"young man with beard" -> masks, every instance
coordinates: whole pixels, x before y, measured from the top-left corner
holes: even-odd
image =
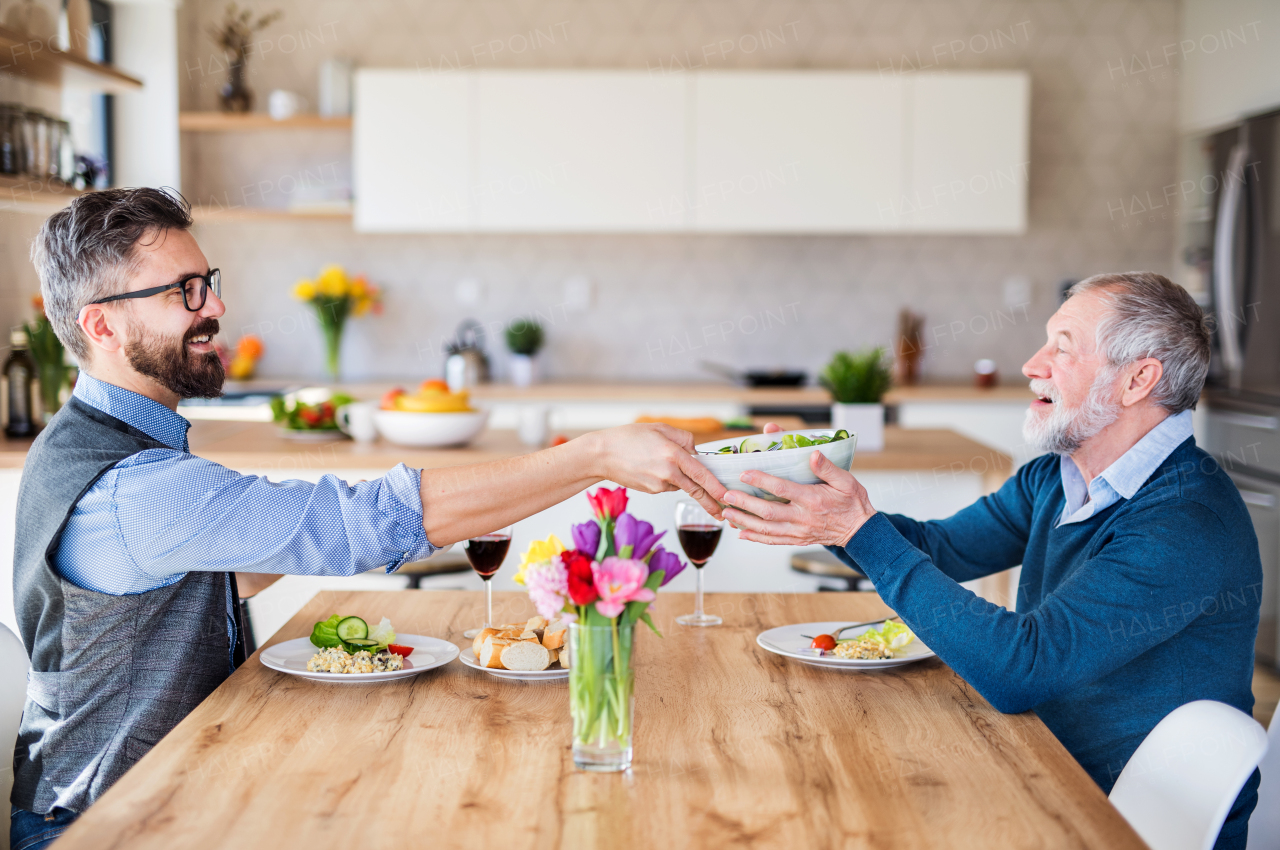
[[[189,233],[191,221],[185,201],[155,189],[133,189],[85,194],[46,222],[32,249],[48,316],[58,336],[82,364],[74,395],[35,441],[26,462],[18,499],[14,566],[15,608],[32,667],[14,760],[11,846],[34,850],[47,844],[228,676],[238,663],[238,591],[260,589],[282,574],[348,575],[425,558],[441,546],[478,536],[532,515],[606,479],[647,493],[684,489],[714,512],[723,489],[694,457],[691,434],[663,425],[632,425],[589,434],[561,446],[500,462],[432,471],[398,466],[381,479],[353,485],[327,475],[318,484],[244,476],[189,453],[186,422],[175,410],[180,399],[219,396],[224,375],[213,344],[223,310],[220,279]]]
[[[1110,791],[1120,771],[1152,728],[1171,711],[1192,700],[1218,700],[1250,713],[1253,649],[1259,621],[1262,578],[1258,543],[1243,500],[1225,472],[1194,442],[1191,419],[1210,361],[1209,334],[1202,311],[1185,291],[1157,273],[1101,274],[1078,283],[1047,325],[1048,341],[1022,368],[1036,394],[1023,427],[1026,441],[1047,453],[1024,466],[1000,490],[945,520],[924,522],[877,513],[857,479],[813,452],[811,466],[824,483],[804,487],[757,472],[744,473],[742,480],[792,501],[781,505],[729,491],[724,514],[747,539],[782,545],[824,544],[873,580],[880,595],[939,656],[1003,713],[1034,710],[1104,791]],[[959,585],[1022,564],[1016,612],[987,602]],[[1243,849],[1259,777],[1256,770],[1236,799],[1215,846]]]

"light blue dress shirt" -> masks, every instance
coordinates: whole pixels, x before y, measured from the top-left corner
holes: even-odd
[[[1066,455],[1060,457],[1060,467],[1065,505],[1057,526],[1083,521],[1102,511],[1122,498],[1129,500],[1160,466],[1171,453],[1193,433],[1191,411],[1187,410],[1163,420],[1111,465],[1091,481],[1087,488],[1082,474],[1072,459]]]
[[[186,435],[190,422],[158,402],[81,373],[73,393],[78,399],[138,429],[171,448],[146,450],[124,459],[101,477],[81,498],[68,521],[54,563],[63,577],[79,587],[113,595],[141,593],[178,582],[190,571],[243,572],[302,575],[349,576],[382,566],[390,573],[406,562],[426,558],[437,549],[427,539],[423,525],[419,471],[400,464],[380,479],[351,485],[330,474],[315,483],[296,481],[273,482],[264,477],[244,475],[189,453]]]

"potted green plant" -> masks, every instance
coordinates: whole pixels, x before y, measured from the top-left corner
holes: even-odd
[[[535,356],[544,343],[544,331],[541,325],[534,320],[516,319],[506,328],[506,344],[511,353],[510,363],[512,383],[519,387],[527,387],[536,380]]]
[[[830,391],[833,397],[832,414],[832,428],[846,430],[857,437],[857,449],[867,451],[883,450],[884,444],[884,410],[881,400],[891,385],[892,375],[890,366],[886,361],[884,347],[855,353],[837,352],[820,374],[820,383]]]

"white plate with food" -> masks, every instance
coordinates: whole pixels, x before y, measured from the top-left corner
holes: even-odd
[[[357,615],[339,613],[315,623],[310,637],[288,641],[265,650],[261,657],[266,667],[317,681],[356,683],[404,678],[446,664],[458,655],[457,647],[447,641],[418,635],[397,635],[390,619],[384,616],[376,623]]]
[[[463,650],[460,657],[464,665],[501,678],[528,681],[562,680],[568,677],[569,671],[561,662],[561,655],[567,652],[568,624],[561,620],[548,621],[540,616],[535,616],[523,623],[484,627],[473,639],[472,646]]]
[[[872,624],[847,629],[847,622],[831,621],[789,625],[767,630],[757,636],[757,643],[767,651],[814,666],[851,670],[871,670],[892,668],[916,662],[937,655],[900,623]],[[813,646],[814,640],[824,635],[832,637],[836,649],[820,651]]]
[[[527,681],[542,681],[567,679],[569,675],[569,670],[561,667],[557,664],[543,670],[529,671],[512,670],[503,668],[489,668],[481,665],[476,658],[472,649],[468,648],[461,651],[460,660],[465,666],[482,671],[499,678]]]

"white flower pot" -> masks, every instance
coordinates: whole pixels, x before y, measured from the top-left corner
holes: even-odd
[[[512,354],[510,360],[511,381],[516,387],[527,387],[536,381],[537,375],[535,356],[530,355]]]
[[[831,416],[833,429],[843,429],[857,436],[857,451],[879,451],[884,449],[884,408],[882,404],[851,404],[833,403]]]

